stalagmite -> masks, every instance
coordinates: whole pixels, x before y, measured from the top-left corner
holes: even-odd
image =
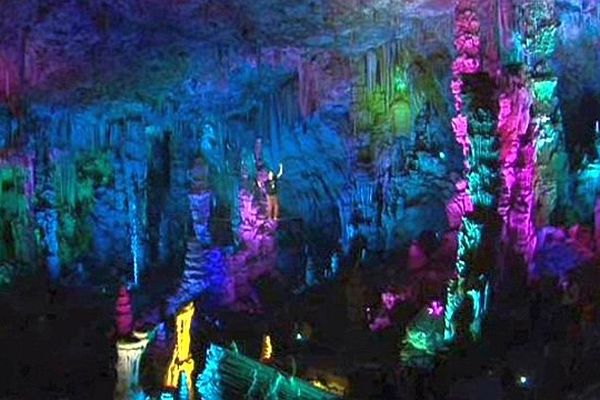
[[[121,287],[119,291],[116,307],[116,328],[117,336],[121,338],[128,337],[132,333],[133,327],[133,317],[131,299],[129,293],[125,287]]]
[[[178,388],[181,374],[183,372],[189,377],[193,376],[195,364],[191,354],[191,328],[192,320],[195,310],[193,302],[191,302],[178,312],[176,319],[176,341],[172,356],[164,382],[164,386],[170,388],[174,389]],[[189,393],[193,393],[191,379],[188,379],[188,387]]]
[[[265,363],[269,363],[273,361],[273,349],[271,341],[271,336],[269,335],[263,335],[261,353],[260,358],[260,362]]]
[[[141,358],[145,351],[149,341],[148,333],[135,332],[132,337],[121,339],[116,343],[118,357],[116,369],[117,369],[117,383],[115,391],[115,400],[128,400],[142,393],[139,383],[139,370]]]
[[[469,0],[460,0],[456,3],[455,12],[455,37],[454,44],[458,54],[453,63],[451,89],[454,100],[454,106],[457,115],[452,119],[452,126],[456,140],[462,148],[465,171],[467,175],[470,169],[469,158],[471,144],[468,135],[468,120],[464,110],[464,83],[463,78],[464,74],[473,74],[479,72],[481,64],[479,31],[480,25],[476,12],[477,8],[476,2]],[[458,310],[464,302],[464,290],[460,290],[465,278],[458,277],[448,284],[445,311],[445,318],[444,341],[451,341],[455,339],[457,331],[455,318]],[[453,219],[461,221],[458,239],[458,246],[457,271],[464,270],[461,256],[466,250],[465,246],[470,242],[464,239],[470,231],[466,229],[468,220],[464,216],[469,214],[456,215],[456,211],[467,211],[465,207],[453,207],[454,213],[452,214]],[[469,195],[469,201],[462,200],[457,205],[475,203]],[[466,190],[469,184],[465,180]]]
[[[481,72],[482,53],[480,40],[479,3],[472,0],[461,0],[456,3],[455,14],[455,45],[458,55],[453,64],[453,78],[451,86],[457,116],[453,119],[452,124],[456,139],[463,151],[467,190],[472,201],[473,209],[462,216],[462,222],[458,236],[458,247],[456,263],[456,278],[448,288],[445,310],[445,319],[444,339],[451,343],[459,332],[456,326],[456,317],[458,310],[464,306],[467,294],[472,300],[472,319],[470,326],[471,336],[475,339],[479,338],[483,313],[482,303],[491,266],[495,251],[494,246],[498,228],[495,216],[497,199],[496,189],[499,176],[496,165],[499,145],[495,136],[497,112],[494,82],[488,74]],[[451,207],[455,214],[464,207]]]

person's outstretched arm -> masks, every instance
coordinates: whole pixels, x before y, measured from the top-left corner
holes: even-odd
[[[279,170],[277,176],[277,178],[280,178],[283,174],[283,166],[281,162],[279,165]]]

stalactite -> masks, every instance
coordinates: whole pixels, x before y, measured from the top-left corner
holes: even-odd
[[[377,68],[377,57],[375,51],[371,50],[366,53],[365,61],[366,67],[366,83],[368,92],[372,92],[375,88],[375,84]]]
[[[146,230],[147,224],[147,163],[149,147],[144,139],[145,130],[139,122],[126,120],[121,124],[113,126],[122,139],[124,143],[120,150],[120,157],[124,173],[127,214],[129,222],[130,245],[133,282],[139,284],[140,277],[146,266],[147,258],[147,234]]]
[[[135,195],[133,195],[128,204],[130,227],[131,250],[133,267],[133,281],[136,286],[139,285],[140,275],[143,264],[142,260],[143,256],[141,242],[139,221],[138,220],[139,216],[137,208],[137,199]]]
[[[354,69],[357,76],[356,83],[352,86],[355,92],[352,96],[355,128],[362,132],[367,132],[375,138],[386,144],[398,136],[408,136],[413,128],[415,119],[423,107],[427,104],[432,104],[436,111],[441,114],[446,114],[446,109],[437,76],[427,62],[419,55],[417,50],[398,40],[391,40],[377,48],[369,50],[355,65]]]

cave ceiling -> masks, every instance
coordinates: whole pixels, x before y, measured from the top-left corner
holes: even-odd
[[[298,60],[319,52],[332,52],[350,57],[392,40],[411,36],[416,27],[451,13],[452,2],[445,0],[410,1],[388,0],[154,0],[0,0],[0,81],[7,98],[28,96],[40,101],[48,99],[59,102],[83,103],[100,99],[133,96],[143,99],[160,97],[191,76],[207,86],[215,87],[249,65],[259,64],[269,57],[292,70]],[[440,41],[440,37],[431,37],[431,42]],[[422,46],[428,41],[421,38]]]

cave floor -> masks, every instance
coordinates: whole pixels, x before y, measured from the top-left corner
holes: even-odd
[[[459,399],[493,398],[527,399],[532,398],[563,399],[597,380],[596,365],[600,357],[599,326],[588,327],[585,333],[590,344],[585,351],[573,345],[568,333],[568,311],[558,303],[544,305],[535,324],[531,322],[529,304],[507,304],[500,298],[487,323],[484,339],[479,345],[457,346],[440,359],[435,370],[424,374],[403,370],[397,366],[400,339],[406,324],[418,309],[409,304],[397,318],[394,326],[381,332],[370,332],[366,327],[350,323],[347,318],[342,278],[341,282],[331,282],[294,298],[284,288],[261,294],[271,296],[261,315],[250,315],[228,312],[208,312],[201,301],[193,327],[193,352],[200,371],[203,367],[203,358],[209,341],[228,345],[234,340],[241,352],[258,359],[262,335],[269,330],[272,336],[278,368],[291,372],[295,363],[299,377],[308,370],[334,371],[352,382],[352,399],[414,398]],[[17,283],[12,291],[0,294],[0,311],[1,397],[8,399],[111,399],[115,382],[114,362],[115,356],[111,337],[116,287],[104,291],[87,288],[59,288],[54,294],[48,293],[44,279],[32,278]],[[148,287],[132,293],[141,306],[152,304],[165,293],[166,287],[157,276],[147,281]],[[150,392],[160,388],[152,379],[160,378],[166,354],[151,367],[146,360],[142,364],[142,381]],[[313,329],[311,337],[304,341],[293,340],[295,324],[307,321]],[[522,375],[528,378],[529,389],[515,383]],[[391,382],[397,397],[384,390]],[[385,271],[370,270],[365,275],[385,274]],[[220,327],[214,327],[214,319],[220,320]]]
[[[57,290],[55,294],[48,293],[44,280],[32,279],[17,284],[18,289],[0,296],[0,353],[2,357],[0,380],[0,394],[1,398],[28,399],[40,398],[49,399],[107,399],[111,398],[115,377],[112,361],[112,350],[107,335],[112,324],[113,299],[110,295],[84,290]]]

